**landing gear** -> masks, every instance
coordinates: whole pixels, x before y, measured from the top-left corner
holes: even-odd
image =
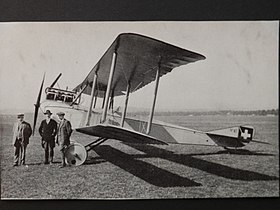
[[[84,146],[78,143],[73,143],[69,145],[65,151],[65,156],[67,164],[70,165],[78,166],[83,164],[87,158],[87,152]]]
[[[66,148],[65,153],[66,163],[69,165],[77,166],[81,165],[85,162],[87,158],[88,152],[89,151],[95,147],[99,145],[107,140],[107,138],[101,138],[101,137],[96,140],[85,146],[82,145],[82,144],[75,142],[71,142],[71,144]]]

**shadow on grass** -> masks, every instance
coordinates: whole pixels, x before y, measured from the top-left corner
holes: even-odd
[[[222,150],[217,152],[209,153],[205,153],[189,154],[192,156],[198,156],[209,155],[226,154],[237,155],[260,156],[275,156],[275,154],[268,153],[264,153],[260,152],[252,151],[244,149],[225,149],[227,150]]]
[[[103,159],[105,158],[97,157],[88,157],[84,164],[86,165],[99,164],[105,162],[107,161]]]
[[[251,181],[262,180],[277,180],[280,178],[273,176],[271,176],[259,173],[246,170],[238,169],[227,166],[221,164],[210,162],[209,161],[193,157],[192,158],[193,154],[175,154],[172,152],[163,149],[148,145],[127,144],[127,145],[145,153],[150,157],[161,158],[177,163],[190,167],[194,168],[222,177],[235,180]]]
[[[178,175],[163,169],[157,167],[153,165],[143,161],[139,160],[133,158],[133,155],[129,155],[118,150],[108,145],[102,145],[95,148],[94,149],[96,153],[106,160],[128,172],[132,174],[149,183],[159,187],[188,187],[201,186],[201,184],[184,177]]]

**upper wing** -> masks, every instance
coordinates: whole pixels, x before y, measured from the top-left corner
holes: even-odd
[[[99,61],[93,68],[83,82],[73,89],[76,91],[80,91],[86,84],[87,86],[83,93],[90,95],[91,93],[92,83],[95,72],[97,72],[98,76],[97,82],[98,96],[102,98],[106,89],[110,71],[110,67],[113,53],[116,52],[117,54],[115,69],[112,84],[112,88],[114,91],[114,96],[123,95],[123,91],[126,91],[127,84],[130,82],[130,92],[135,91],[155,80],[157,67],[160,65],[160,77],[169,72],[174,68],[193,62],[205,59],[203,55],[180,48],[158,40],[148,37],[136,34],[129,33],[125,33],[119,35],[112,44]]]

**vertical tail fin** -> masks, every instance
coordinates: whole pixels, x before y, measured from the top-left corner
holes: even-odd
[[[251,126],[239,126],[238,139],[239,139],[243,142],[245,143],[249,143],[253,138],[254,134],[254,128]]]

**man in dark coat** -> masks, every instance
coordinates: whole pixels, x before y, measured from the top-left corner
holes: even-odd
[[[40,127],[39,128],[39,132],[42,138],[42,147],[44,148],[45,152],[45,159],[44,164],[49,164],[49,155],[50,157],[50,162],[52,165],[53,161],[54,153],[55,141],[55,137],[57,133],[57,122],[51,118],[52,112],[51,114],[50,110],[46,110],[46,112],[44,113],[46,117],[41,123]]]
[[[13,132],[13,136],[12,143],[15,148],[14,161],[14,166],[18,166],[21,162],[22,165],[25,165],[26,148],[29,143],[29,139],[32,133],[32,130],[30,124],[24,121],[24,114],[18,114],[17,116],[18,120],[19,121],[14,124]]]
[[[57,114],[60,120],[60,122],[58,126],[57,140],[57,144],[61,145],[60,146],[60,150],[62,154],[62,163],[61,167],[65,167],[66,166],[65,157],[65,150],[70,144],[70,138],[72,131],[71,125],[70,121],[66,120],[64,117],[65,113],[61,112],[57,113]]]

